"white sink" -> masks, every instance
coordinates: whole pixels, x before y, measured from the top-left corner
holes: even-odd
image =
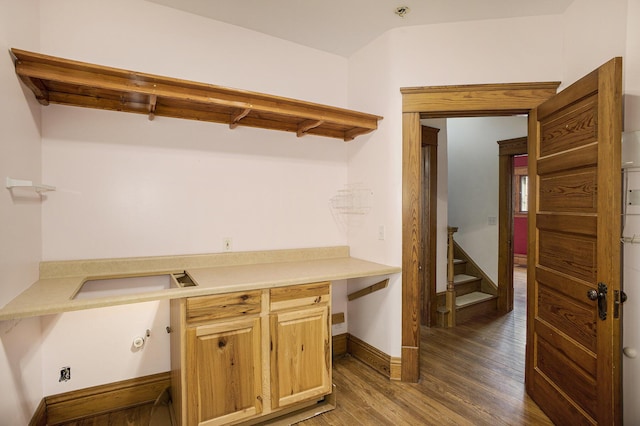
[[[167,289],[171,288],[172,277],[169,273],[162,275],[126,277],[122,278],[94,279],[85,281],[79,291],[75,294],[74,299],[89,299],[103,297],[143,293],[153,291]]]

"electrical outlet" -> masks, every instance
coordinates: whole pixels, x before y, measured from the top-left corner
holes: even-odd
[[[232,250],[232,239],[228,237],[223,239],[223,252],[231,252]]]
[[[66,366],[68,367],[62,367],[60,370],[59,382],[65,382],[71,380],[71,376],[70,367]]]

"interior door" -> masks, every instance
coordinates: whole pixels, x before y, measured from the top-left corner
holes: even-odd
[[[620,226],[621,222],[621,129],[622,121],[621,100],[622,58],[615,58],[567,88],[532,111],[529,121],[530,212],[529,225],[529,255],[526,381],[527,392],[555,423],[566,425],[590,424],[621,425],[620,334],[621,321],[616,302],[621,284]]]

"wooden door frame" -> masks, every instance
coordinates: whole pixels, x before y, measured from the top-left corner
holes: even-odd
[[[514,238],[514,201],[513,197],[514,191],[513,183],[514,171],[513,158],[517,155],[523,155],[528,153],[528,137],[522,137],[506,140],[498,141],[499,149],[499,219],[498,252],[498,312],[505,313],[512,311],[514,303],[514,287],[513,278],[514,256],[513,242]]]
[[[420,344],[421,276],[421,262],[423,258],[422,242],[422,195],[420,167],[422,156],[420,118],[431,118],[477,117],[482,116],[503,116],[527,114],[544,101],[555,94],[560,82],[541,82],[537,83],[518,83],[401,88],[402,100],[402,237],[402,355],[401,380],[411,382],[418,382],[420,375],[419,348]]]
[[[437,157],[438,135],[440,129],[422,125],[422,162],[423,168],[422,173],[423,203],[422,207],[424,230],[422,235],[423,241],[423,270],[421,287],[423,291],[422,300],[422,325],[435,326],[437,322],[436,262],[437,246]]]

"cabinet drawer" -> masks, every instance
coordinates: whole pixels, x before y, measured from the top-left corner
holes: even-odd
[[[189,324],[226,318],[237,317],[252,314],[259,314],[261,311],[261,291],[257,290],[256,291],[240,292],[226,294],[186,298],[186,320]]]
[[[330,282],[321,282],[309,284],[275,288],[270,290],[270,309],[273,311],[297,307],[310,306],[323,303],[328,303],[331,297],[330,288]]]

